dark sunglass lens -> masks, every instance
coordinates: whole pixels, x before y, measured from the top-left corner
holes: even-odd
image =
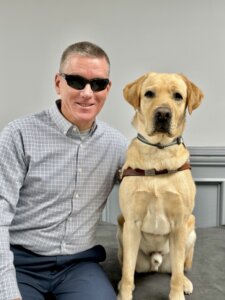
[[[109,82],[109,80],[107,79],[96,79],[91,81],[91,86],[92,90],[98,92],[96,91],[101,91],[105,89]]]
[[[84,89],[87,84],[90,84],[92,91],[96,92],[104,90],[107,86],[109,82],[109,79],[99,78],[89,80],[79,75],[76,75],[62,74],[66,81],[69,86],[75,89],[80,90]]]
[[[85,79],[80,76],[74,75],[67,75],[66,78],[67,83],[69,86],[78,90],[82,90],[85,87],[86,83]]]

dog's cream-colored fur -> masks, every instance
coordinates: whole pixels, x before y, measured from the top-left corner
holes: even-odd
[[[120,187],[119,196],[122,215],[118,217],[118,230],[117,235],[119,243],[118,257],[122,265],[122,278],[119,284],[118,300],[131,300],[134,287],[134,272],[149,272],[154,271],[171,273],[170,300],[185,300],[184,294],[190,294],[193,290],[193,286],[190,280],[184,275],[184,271],[191,268],[196,237],[195,230],[195,219],[192,213],[194,206],[195,193],[196,191],[190,170],[185,170],[174,173],[154,176],[127,176],[123,178]],[[199,88],[183,75],[179,74],[148,73],[124,87],[124,97],[132,105],[136,111],[133,121],[134,128],[150,143],[164,145],[169,144],[176,138],[181,136],[185,126],[185,119],[186,109],[190,113],[200,105],[203,95]],[[189,160],[189,152],[183,144],[178,144],[161,149],[144,143],[134,137],[128,149],[125,162],[122,171],[128,167],[146,170],[150,169],[163,170],[176,170]],[[157,114],[158,110],[168,118],[167,125],[160,127],[157,123]]]

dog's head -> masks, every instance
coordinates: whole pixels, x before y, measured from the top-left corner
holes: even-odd
[[[136,109],[136,114],[133,123],[136,129],[146,134],[150,137],[159,136],[165,136],[173,138],[182,134],[184,127],[186,110],[187,108],[190,113],[199,106],[204,95],[198,87],[183,75],[179,74],[153,73],[147,73],[133,82],[125,86],[124,90],[124,98]]]

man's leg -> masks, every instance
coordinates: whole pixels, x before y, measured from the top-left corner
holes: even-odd
[[[45,300],[45,298],[42,293],[41,293],[36,289],[28,284],[18,283],[19,289],[23,300]]]
[[[47,293],[50,285],[51,273],[49,270],[51,270],[51,267],[56,259],[53,259],[53,257],[43,257],[35,254],[27,250],[20,246],[11,246],[11,249],[14,255],[14,263],[16,271],[17,281],[20,292],[23,300],[44,300]]]
[[[97,300],[115,300],[116,296],[115,292],[106,274],[103,270],[99,263],[95,262],[80,262],[75,264],[70,268],[65,271],[63,277],[61,273],[61,281],[57,280],[57,284],[53,291],[54,295],[55,295],[57,300]]]

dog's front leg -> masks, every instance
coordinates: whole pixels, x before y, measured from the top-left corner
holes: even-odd
[[[171,265],[172,269],[171,286],[169,298],[171,300],[185,300],[183,287],[184,285],[184,269],[185,251],[186,231],[185,226],[182,225],[172,231],[170,235],[170,247]]]
[[[133,220],[125,220],[123,231],[123,259],[122,274],[122,278],[119,284],[119,291],[118,300],[132,300],[132,294],[134,287],[134,277],[135,269],[137,258],[140,242],[141,236],[141,222]]]

